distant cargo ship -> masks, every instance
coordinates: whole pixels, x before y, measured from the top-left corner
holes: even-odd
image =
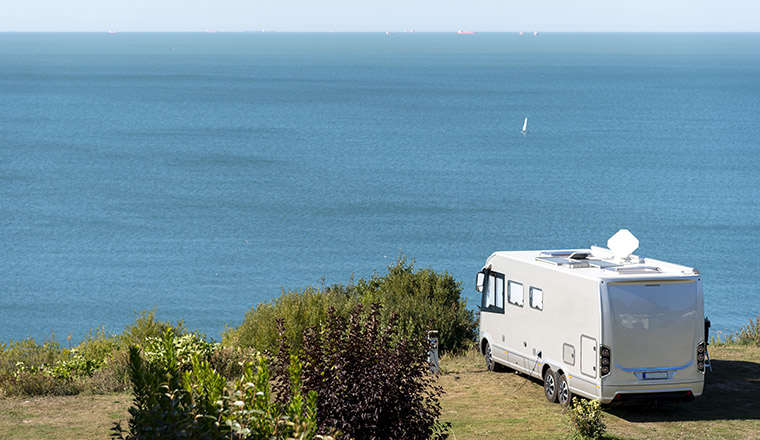
[[[471,31],[458,30],[457,34],[470,35],[475,34],[475,32]]]

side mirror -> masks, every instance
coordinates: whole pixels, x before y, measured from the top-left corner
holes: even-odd
[[[477,291],[482,293],[485,280],[485,273],[482,271],[477,273],[476,280],[476,289]]]

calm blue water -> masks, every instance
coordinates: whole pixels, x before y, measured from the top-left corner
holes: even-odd
[[[735,329],[760,313],[760,291],[757,280],[760,213],[760,34],[543,34],[538,37],[507,34],[61,34],[8,34],[0,35],[0,340],[73,335],[76,340],[100,324],[115,333],[134,320],[133,311],[156,308],[161,319],[181,320],[217,339],[225,325],[238,326],[249,307],[308,284],[337,283],[382,272],[402,251],[418,265],[452,273],[462,283],[470,305],[475,306],[474,275],[492,251],[600,246],[621,227],[629,228],[642,242],[637,254],[694,266],[703,272],[706,311],[716,329]],[[527,115],[529,134],[519,134]]]

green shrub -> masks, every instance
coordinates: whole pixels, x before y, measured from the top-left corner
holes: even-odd
[[[87,359],[76,349],[62,349],[51,343],[46,343],[41,346],[34,344],[33,340],[28,340],[18,345],[14,345],[7,355],[15,354],[29,362],[17,361],[12,369],[3,371],[0,375],[0,384],[1,394],[12,396],[25,395],[68,395],[77,394],[87,387],[86,382],[104,363],[99,359]],[[49,359],[49,363],[42,361]]]
[[[425,335],[428,330],[439,330],[439,351],[444,352],[461,352],[467,349],[475,338],[477,326],[473,313],[466,306],[466,301],[461,296],[461,283],[457,282],[448,272],[437,273],[430,269],[415,270],[412,263],[407,263],[405,257],[400,256],[395,265],[388,266],[388,275],[382,276],[376,274],[369,280],[360,279],[355,288],[356,294],[365,307],[377,302],[383,306],[382,322],[387,322],[391,316],[397,316],[398,333],[407,337]]]
[[[157,320],[154,311],[138,313],[134,323],[126,327],[121,335],[108,335],[102,326],[94,332],[88,332],[82,342],[73,348],[63,348],[55,340],[54,335],[40,345],[32,338],[0,344],[0,395],[48,395],[77,394],[85,390],[97,393],[119,391],[124,390],[128,385],[127,374],[127,347],[132,344],[142,346],[150,343],[152,338],[163,335],[167,329],[172,329],[186,339],[187,344],[206,344],[200,335],[188,333],[181,321],[176,324]]]
[[[304,289],[290,292],[284,292],[271,303],[262,303],[246,312],[244,322],[238,327],[234,329],[229,328],[224,332],[222,341],[223,345],[247,348],[253,348],[259,351],[273,353],[278,351],[278,341],[277,320],[284,321],[287,332],[286,339],[291,346],[300,347],[302,343],[303,332],[306,328],[317,325],[325,319],[328,308],[332,306],[339,310],[344,310],[349,300],[346,287],[340,286],[333,286],[324,290],[311,286]]]
[[[186,370],[192,365],[194,357],[197,357],[204,361],[208,361],[212,353],[217,349],[218,344],[209,343],[196,334],[192,333],[187,333],[172,338],[173,348],[172,353],[177,359],[178,366],[180,370]],[[146,360],[153,363],[161,363],[166,361],[163,358],[167,352],[165,345],[164,347],[166,336],[162,337],[150,337],[146,338],[144,352]],[[175,333],[172,328],[166,330]]]
[[[606,429],[606,425],[603,419],[603,415],[600,402],[597,400],[590,400],[574,397],[572,401],[572,406],[567,413],[571,423],[575,429],[574,438],[579,440],[586,439],[599,439],[603,437]]]
[[[221,375],[229,380],[240,377],[244,372],[244,366],[246,362],[252,362],[256,360],[258,352],[250,348],[234,347],[217,344],[215,348],[209,356],[209,363],[211,367]]]
[[[439,350],[457,352],[467,349],[475,337],[477,326],[473,313],[466,308],[466,302],[461,296],[461,285],[448,273],[436,273],[431,269],[415,270],[412,262],[408,264],[405,257],[400,256],[395,264],[389,266],[387,275],[374,274],[369,280],[361,279],[355,284],[320,287],[311,286],[301,290],[282,293],[280,297],[269,303],[261,303],[247,312],[243,323],[237,328],[228,328],[223,335],[223,344],[244,347],[253,347],[260,351],[275,353],[278,349],[277,320],[283,320],[288,344],[298,352],[302,344],[304,331],[308,328],[319,324],[326,319],[328,309],[333,308],[338,315],[348,316],[357,304],[363,304],[367,307],[375,302],[383,305],[380,321],[387,324],[393,314],[397,316],[397,330],[399,334],[409,338],[425,335],[427,330],[439,330]]]
[[[156,352],[148,359],[142,357],[138,346],[132,346],[129,351],[129,368],[134,396],[133,406],[129,409],[130,417],[127,431],[117,422],[112,429],[112,437],[125,439],[282,439],[289,438],[312,439],[316,430],[316,397],[313,393],[302,395],[300,389],[300,366],[296,358],[291,369],[294,386],[290,401],[280,402],[273,400],[270,391],[270,376],[266,359],[259,354],[255,371],[252,363],[244,364],[244,373],[231,388],[226,388],[226,380],[212,368],[199,352],[188,353],[192,360],[183,373],[177,349],[178,344],[172,330],[168,330],[160,342],[151,346]]]
[[[749,319],[749,323],[740,328],[739,330],[733,333],[719,331],[715,332],[717,334],[711,337],[709,343],[713,345],[721,346],[737,344],[740,345],[753,345],[760,346],[760,314],[758,314],[757,320]]]
[[[12,375],[2,378],[3,392],[6,396],[29,396],[52,395],[75,395],[80,393],[84,388],[84,384],[81,379],[71,380],[64,380],[53,377],[47,371],[38,369],[30,370],[24,369],[20,369]]]
[[[21,366],[28,368],[35,368],[56,363],[59,360],[65,357],[64,349],[56,342],[53,336],[50,340],[46,340],[42,344],[38,344],[33,337],[20,341],[15,341],[11,340],[7,343],[0,343],[0,375],[11,374]]]
[[[135,312],[136,318],[134,323],[127,326],[124,330],[118,337],[118,342],[121,347],[128,347],[135,345],[142,347],[149,338],[161,338],[165,335],[166,331],[171,329],[175,335],[182,335],[189,332],[184,325],[184,321],[180,320],[175,325],[168,321],[161,321],[156,318],[156,309],[149,311],[144,310],[139,313]]]
[[[755,345],[760,346],[760,313],[755,321],[750,318],[748,324],[741,328],[736,334],[734,338],[735,342],[742,345]]]

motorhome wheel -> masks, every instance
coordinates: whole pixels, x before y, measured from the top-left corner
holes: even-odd
[[[557,390],[557,386],[555,373],[551,369],[547,369],[544,375],[544,381],[545,395],[548,401],[552,403],[557,402],[558,395]]]
[[[490,344],[486,342],[485,350],[485,356],[486,366],[489,371],[497,372],[502,370],[501,365],[494,361]]]
[[[564,373],[559,376],[557,381],[558,383],[557,389],[558,399],[560,404],[565,407],[569,406],[573,397],[568,385],[567,379]]]

